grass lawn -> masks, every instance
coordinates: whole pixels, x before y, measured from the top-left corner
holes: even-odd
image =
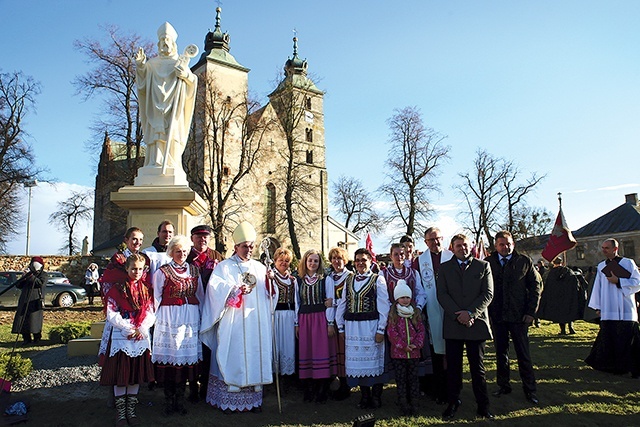
[[[640,380],[633,380],[629,375],[617,376],[592,370],[582,362],[588,354],[599,326],[577,321],[575,335],[558,335],[559,325],[542,322],[541,328],[530,328],[531,349],[538,382],[539,407],[533,406],[526,401],[520,387],[516,361],[512,360],[512,377],[513,393],[499,398],[491,397],[491,409],[497,417],[492,422],[475,418],[476,407],[467,370],[461,397],[463,404],[454,420],[446,423],[440,419],[444,408],[425,398],[420,401],[420,416],[403,418],[395,404],[395,384],[387,384],[383,396],[383,407],[375,411],[376,427],[427,426],[445,425],[563,426],[640,426]],[[325,405],[303,403],[301,392],[295,387],[290,387],[282,393],[283,414],[278,413],[275,386],[266,386],[262,414],[247,414],[225,415],[203,403],[190,406],[189,414],[179,418],[162,416],[161,407],[163,399],[161,391],[149,392],[141,389],[141,401],[149,402],[139,408],[145,425],[174,426],[224,425],[228,427],[281,426],[334,426],[349,427],[353,425],[353,419],[366,413],[356,407],[360,393],[355,389],[350,398],[341,402],[330,401]],[[61,404],[71,410],[66,421],[57,425],[76,425],[75,409],[82,408],[77,420],[87,426],[112,424],[113,413],[103,405],[107,391],[97,385],[92,393],[76,403],[70,398],[63,403],[51,402],[53,407]],[[495,358],[492,341],[487,343],[486,362],[489,392],[495,390]],[[8,351],[16,338],[8,333],[10,325],[0,325],[0,351]],[[52,408],[42,407],[48,402],[40,401],[31,416],[33,421],[47,420]],[[45,345],[42,349],[20,349],[23,356],[28,357],[38,351],[47,350]]]

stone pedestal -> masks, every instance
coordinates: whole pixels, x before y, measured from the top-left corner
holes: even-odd
[[[126,186],[111,194],[111,200],[119,206],[129,211],[127,223],[128,228],[134,226],[142,229],[145,237],[143,247],[149,247],[157,234],[157,227],[164,220],[170,220],[174,225],[175,233],[189,236],[190,231],[194,226],[204,223],[204,216],[206,212],[206,203],[198,194],[187,186],[159,185]]]

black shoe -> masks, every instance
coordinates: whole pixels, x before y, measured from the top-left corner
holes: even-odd
[[[512,390],[511,388],[501,387],[499,389],[493,392],[492,393],[493,396],[498,397],[499,397],[503,395],[509,394],[513,391]]]
[[[477,411],[477,415],[480,417],[487,419],[494,419],[495,417],[490,411],[488,408],[482,408],[484,409],[478,408]]]
[[[532,392],[530,393],[526,393],[526,397],[527,401],[528,401],[534,405],[538,405],[539,404],[539,400],[536,394]]]
[[[458,409],[461,405],[462,404],[461,400],[458,399],[455,403],[451,404],[449,404],[445,411],[442,414],[443,421],[444,420],[449,420],[453,419]]]

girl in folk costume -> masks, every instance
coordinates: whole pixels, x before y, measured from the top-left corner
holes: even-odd
[[[173,261],[159,268],[153,275],[154,300],[156,309],[156,323],[154,328],[152,361],[156,364],[156,380],[164,385],[165,404],[164,413],[169,415],[175,412],[183,415],[187,412],[184,406],[184,398],[186,381],[196,381],[198,372],[198,363],[202,358],[201,344],[199,340],[200,314],[200,305],[204,298],[204,293],[197,267],[186,262],[191,246],[190,241],[186,236],[179,235],[173,237],[167,247],[167,253]]]
[[[151,344],[149,331],[155,320],[153,301],[150,290],[142,280],[146,267],[146,260],[142,255],[134,254],[128,257],[125,263],[127,277],[123,282],[113,283],[105,297],[106,303],[106,321],[112,328],[109,336],[106,357],[102,368],[100,380],[101,385],[113,386],[117,413],[116,426],[139,425],[139,420],[135,413],[139,383],[154,381],[153,367],[150,355]]]
[[[295,303],[295,286],[296,280],[290,273],[289,268],[293,256],[290,250],[283,248],[278,248],[275,252],[273,259],[274,269],[270,275],[271,281],[277,285],[279,297],[275,309],[276,353],[276,361],[278,368],[278,373],[282,375],[291,375],[295,374],[295,365],[296,359],[295,352],[296,348],[295,329],[296,320]]]
[[[328,319],[327,308],[333,306],[333,301],[326,290],[322,262],[319,252],[315,250],[309,250],[304,255],[298,267],[299,276],[296,291],[296,306],[297,320],[295,329],[299,342],[299,378],[305,382],[304,402],[309,402],[315,400],[320,403],[325,403],[328,397],[330,379],[336,372],[335,328],[333,319]]]
[[[325,285],[327,289],[327,293],[333,302],[333,306],[327,309],[327,314],[330,321],[335,321],[335,310],[338,301],[342,296],[347,281],[353,282],[354,274],[345,267],[348,262],[348,254],[345,249],[336,247],[329,250],[329,259],[333,270],[327,276],[325,280]],[[332,397],[336,400],[343,400],[349,397],[350,393],[350,388],[347,383],[345,367],[345,348],[344,335],[336,335],[336,351],[337,373],[340,383],[340,387],[333,393]]]
[[[391,347],[391,356],[394,366],[398,397],[403,415],[414,415],[416,411],[414,406],[420,394],[419,389],[418,364],[420,359],[420,349],[424,346],[425,336],[425,327],[422,320],[421,311],[414,308],[412,301],[412,291],[401,278],[396,285],[394,291],[395,303],[390,310],[387,328],[387,334]]]
[[[360,386],[362,396],[359,406],[363,408],[379,408],[382,404],[381,398],[384,381],[384,362],[385,346],[384,337],[390,304],[385,279],[381,276],[370,271],[372,255],[366,248],[359,248],[355,253],[356,274],[353,281],[347,280],[342,296],[339,300],[336,310],[336,323],[340,335],[344,334],[345,348],[345,366],[347,377],[347,381],[350,386]]]
[[[148,269],[150,262],[148,257],[140,251],[143,241],[143,234],[142,230],[136,227],[131,227],[126,231],[123,242],[123,246],[112,256],[102,276],[99,280],[100,284],[100,290],[106,314],[106,296],[113,284],[126,282],[129,278],[125,265],[127,258],[134,254],[139,254],[145,259],[145,269],[142,276],[141,281],[150,287]],[[101,366],[106,356],[106,352],[112,330],[112,325],[106,321],[103,331],[99,352],[99,363]]]

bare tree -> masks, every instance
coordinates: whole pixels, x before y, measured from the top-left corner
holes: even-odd
[[[68,250],[68,255],[73,255],[80,244],[75,237],[76,226],[83,221],[90,221],[92,218],[92,193],[88,191],[86,192],[77,192],[73,191],[68,199],[57,203],[58,210],[50,214],[49,219],[49,223],[55,226],[61,231],[67,234],[67,238],[66,242],[62,247],[63,250]]]
[[[525,205],[521,205],[515,208],[513,215],[513,219],[514,223],[511,231],[514,237],[514,241],[530,237],[539,236],[549,233],[553,225],[555,219],[552,212],[543,207],[532,207]]]
[[[506,171],[504,160],[496,157],[484,150],[478,148],[474,162],[474,166],[472,171],[458,174],[462,179],[462,183],[453,187],[463,196],[469,210],[463,213],[466,228],[472,232],[477,242],[484,233],[491,249],[494,245],[493,235],[500,221],[500,208],[506,195],[503,185]]]
[[[134,33],[124,33],[116,26],[105,26],[104,30],[107,36],[106,42],[91,39],[74,41],[74,45],[77,50],[86,55],[86,62],[94,67],[86,73],[76,76],[72,83],[76,88],[76,92],[88,99],[98,96],[102,97],[103,107],[92,127],[96,137],[88,145],[92,152],[99,152],[105,131],[113,139],[126,144],[126,156],[128,171],[123,178],[123,185],[132,183],[138,169],[142,164],[142,131],[138,113],[138,99],[135,87],[135,61],[132,54],[140,47],[151,54],[154,50],[154,44]]]
[[[447,137],[424,125],[420,111],[417,107],[406,107],[402,109],[394,109],[394,115],[387,121],[390,129],[389,150],[387,160],[386,182],[380,188],[381,192],[392,201],[394,208],[391,218],[399,217],[402,221],[408,235],[413,235],[415,231],[422,232],[420,220],[427,219],[432,211],[428,198],[429,192],[440,191],[437,179],[440,167],[449,157],[450,146],[442,143]]]
[[[333,183],[333,191],[334,193],[332,201],[338,209],[344,220],[345,227],[356,233],[363,231],[378,232],[383,227],[384,221],[374,207],[374,203],[371,194],[364,187],[361,180],[351,177],[340,176],[337,182]]]
[[[35,157],[31,146],[26,140],[27,134],[24,128],[24,120],[28,113],[35,109],[35,98],[40,92],[40,84],[31,77],[19,72],[11,73],[0,73],[0,212],[0,252],[5,252],[8,239],[17,231],[16,227],[20,217],[20,205],[18,201],[18,192],[24,182],[34,180],[44,171],[35,165]]]
[[[505,228],[509,231],[513,233],[517,226],[515,215],[517,210],[518,206],[524,202],[527,195],[534,189],[536,185],[546,177],[546,175],[538,176],[535,171],[524,183],[518,183],[518,179],[521,175],[520,169],[512,162],[505,162],[503,180],[502,184],[505,192],[506,212],[506,224]]]
[[[254,168],[258,160],[264,135],[273,126],[270,120],[262,120],[257,112],[259,105],[257,101],[251,99],[247,93],[228,95],[222,93],[213,76],[208,76],[206,81],[199,81],[199,88],[196,112],[189,141],[183,157],[183,165],[193,188],[207,201],[216,249],[222,253],[226,252],[224,235],[231,231],[243,206],[242,195],[238,190],[239,184]]]

